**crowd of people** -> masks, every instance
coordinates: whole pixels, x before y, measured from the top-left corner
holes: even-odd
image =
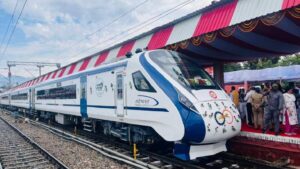
[[[241,115],[243,121],[247,122],[248,126],[252,127],[265,133],[269,130],[274,130],[276,136],[280,134],[281,130],[280,129],[281,124],[284,125],[284,133],[287,135],[296,135],[297,133],[296,127],[300,125],[300,91],[296,87],[292,87],[288,86],[283,89],[279,83],[273,83],[270,87],[263,85],[259,87],[250,87],[246,94],[243,89],[238,91],[233,85],[230,92],[230,96],[235,105],[239,108],[242,109],[240,104],[246,105],[246,111],[247,115]]]

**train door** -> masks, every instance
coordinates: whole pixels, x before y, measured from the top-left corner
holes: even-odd
[[[116,115],[119,117],[124,117],[124,98],[125,94],[124,89],[124,75],[123,71],[120,71],[116,73],[116,84],[115,95],[116,99],[115,97],[116,103]]]
[[[84,76],[80,77],[80,111],[81,115],[83,118],[87,118],[88,117],[87,114],[87,78],[84,74]]]
[[[11,106],[11,94],[9,94],[8,97],[8,104],[10,108]]]
[[[29,110],[31,110],[32,99],[30,98],[32,97],[31,94],[31,89],[29,89],[29,94],[28,92],[29,100]]]
[[[35,89],[33,89],[35,88],[31,89],[31,95],[30,93],[31,97],[30,99],[31,101],[31,109],[34,110],[35,108]]]

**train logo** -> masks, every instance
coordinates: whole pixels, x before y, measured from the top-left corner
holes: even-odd
[[[103,95],[104,91],[104,84],[103,80],[99,78],[99,80],[98,78],[95,86],[96,90],[96,93],[99,98],[100,97]]]
[[[159,103],[156,99],[148,96],[142,95],[138,95],[138,97],[135,101],[135,105],[138,106],[157,106]]]
[[[232,124],[233,120],[233,118],[231,112],[229,110],[225,109],[222,113],[218,111],[214,114],[216,115],[214,116],[217,123],[217,124],[222,125],[224,125],[226,121],[226,124]]]
[[[217,99],[217,94],[213,91],[209,91],[209,94],[211,98],[216,99]]]

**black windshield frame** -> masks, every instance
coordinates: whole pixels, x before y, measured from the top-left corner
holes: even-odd
[[[207,72],[203,69],[201,65],[198,64],[189,57],[183,54],[177,52],[164,50],[157,50],[159,51],[155,51],[149,52],[149,56],[152,61],[166,73],[184,87],[189,90],[213,89],[220,90],[219,86]],[[169,59],[172,62],[168,62]],[[172,69],[169,69],[171,65]],[[164,57],[166,58],[161,58]]]

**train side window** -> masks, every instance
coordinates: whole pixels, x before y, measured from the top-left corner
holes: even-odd
[[[28,98],[28,94],[26,93],[21,93],[23,94],[19,94],[13,95],[11,96],[11,100],[27,100]]]
[[[156,91],[150,84],[144,76],[140,71],[137,71],[132,74],[134,86],[135,86],[136,90],[140,91],[151,92],[156,92]]]
[[[118,100],[122,100],[123,98],[123,76],[124,75],[121,74],[117,75],[117,98]]]
[[[54,88],[43,90],[41,90],[37,91],[37,97],[38,101],[40,99],[76,99],[76,85],[68,85],[70,86],[66,86]]]

